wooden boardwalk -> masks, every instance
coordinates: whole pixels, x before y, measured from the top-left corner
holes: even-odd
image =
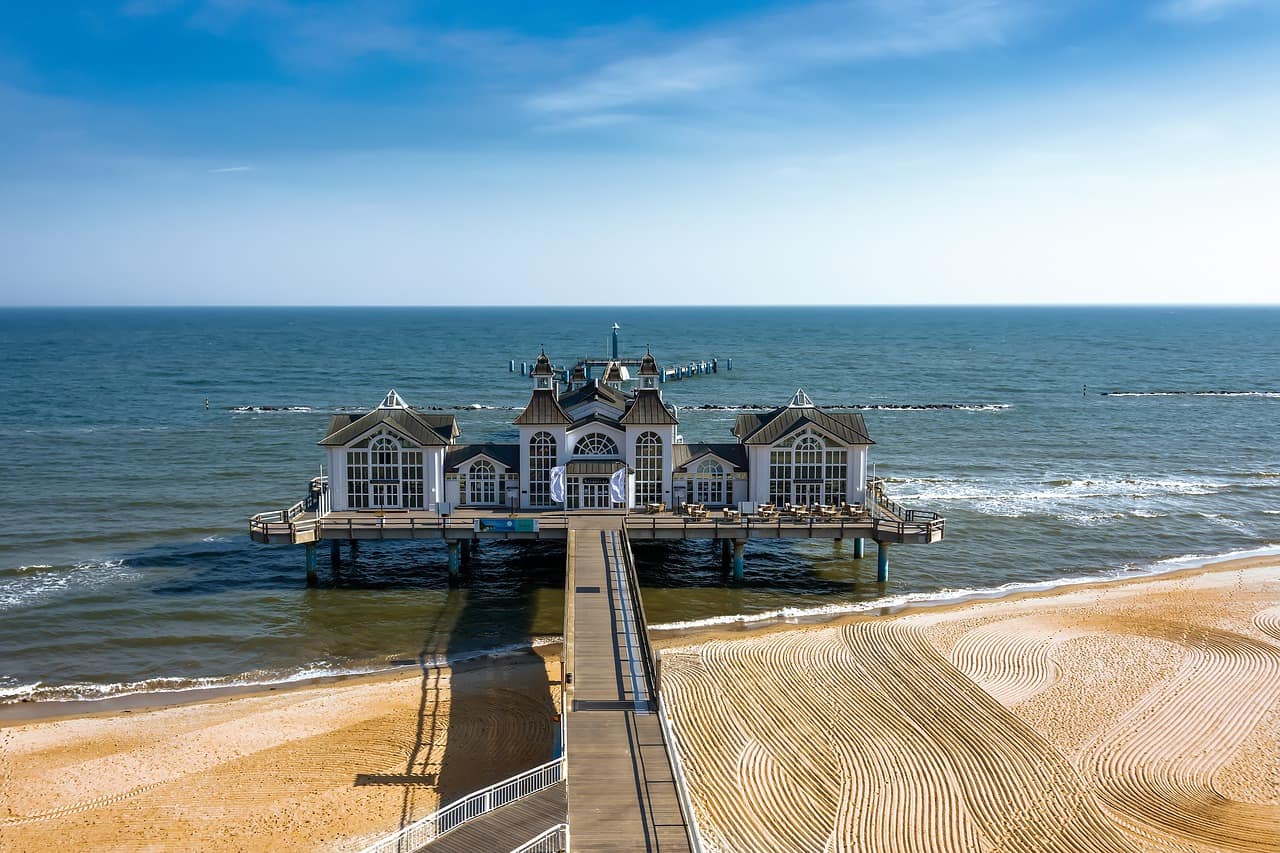
[[[557,825],[565,822],[566,810],[566,783],[562,782],[476,818],[437,838],[422,848],[423,853],[478,853],[482,851],[510,851]]]
[[[690,851],[688,831],[667,754],[664,735],[657,715],[654,689],[642,644],[643,616],[632,604],[622,549],[626,548],[621,515],[571,517],[567,556],[565,652],[567,691],[566,744],[569,822],[574,851]]]

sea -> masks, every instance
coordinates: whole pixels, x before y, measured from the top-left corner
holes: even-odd
[[[251,685],[460,661],[554,642],[562,628],[564,549],[553,544],[483,543],[462,583],[450,587],[444,547],[432,542],[368,543],[335,574],[322,551],[319,588],[306,588],[302,547],[254,545],[248,537],[248,516],[299,500],[324,461],[318,442],[332,413],[368,410],[393,387],[412,405],[457,414],[466,442],[511,441],[530,386],[518,368],[544,348],[558,364],[606,354],[611,325],[619,323],[623,355],[638,356],[649,346],[663,366],[716,358],[717,372],[661,386],[678,409],[685,441],[725,441],[739,411],[783,405],[801,387],[820,405],[861,410],[875,442],[870,459],[898,502],[946,515],[945,542],[892,548],[888,584],[876,583],[874,546],[862,560],[828,541],[751,542],[743,581],[725,578],[718,551],[708,541],[635,546],[647,616],[656,630],[869,612],[1114,578],[1156,574],[1221,558],[1280,552],[1280,308],[547,307],[543,308],[283,308],[25,309],[0,311],[0,427],[6,439],[0,473],[0,703],[86,700]]]

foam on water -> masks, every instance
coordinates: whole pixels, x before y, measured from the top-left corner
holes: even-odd
[[[123,558],[81,561],[70,567],[56,567],[48,565],[21,566],[17,573],[7,579],[0,575],[0,611],[32,605],[41,600],[67,590],[81,591],[111,585],[136,578],[137,574],[127,567]]]

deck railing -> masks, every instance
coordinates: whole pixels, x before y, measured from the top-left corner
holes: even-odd
[[[869,531],[872,539],[882,533],[927,535],[944,532],[945,518],[937,513],[914,510],[903,510],[904,516],[897,518],[869,515],[858,516],[802,517],[780,514],[766,518],[745,515],[735,521],[713,518],[696,519],[685,516],[675,518],[644,514],[627,518],[630,529],[656,531],[664,529],[703,529],[710,527],[717,531],[717,538],[734,538],[734,531],[768,530],[785,531],[806,530],[838,531],[842,536],[867,536]]]
[[[559,783],[564,777],[564,758],[560,757],[530,770],[470,794],[405,827],[369,846],[361,853],[408,853],[416,851],[434,839],[467,822],[508,804]]]
[[[646,672],[656,700],[656,709],[663,732],[667,756],[680,803],[681,811],[685,819],[687,836],[692,853],[701,853],[704,849],[678,748],[675,732],[661,698],[661,687],[654,668],[656,659],[650,643],[642,599],[639,590],[639,583],[629,538],[626,534],[628,521],[624,520],[621,540],[628,585],[645,662]]]
[[[562,823],[550,829],[511,851],[511,853],[563,853],[570,849],[570,838],[569,827],[567,823]]]

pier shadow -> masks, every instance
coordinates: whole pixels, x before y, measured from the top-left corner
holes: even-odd
[[[458,581],[448,583],[445,547],[419,548],[424,563],[414,574],[432,578],[424,588],[434,593],[435,603],[415,624],[404,627],[417,635],[418,654],[411,662],[421,674],[411,747],[401,770],[357,773],[352,784],[401,787],[400,827],[408,826],[438,806],[446,805],[468,794],[554,758],[559,729],[554,692],[560,683],[549,678],[543,659],[531,650],[535,638],[560,635],[563,626],[564,545],[486,541],[474,550]],[[342,585],[381,589],[402,572],[368,549],[354,565],[343,562],[340,575]]]

